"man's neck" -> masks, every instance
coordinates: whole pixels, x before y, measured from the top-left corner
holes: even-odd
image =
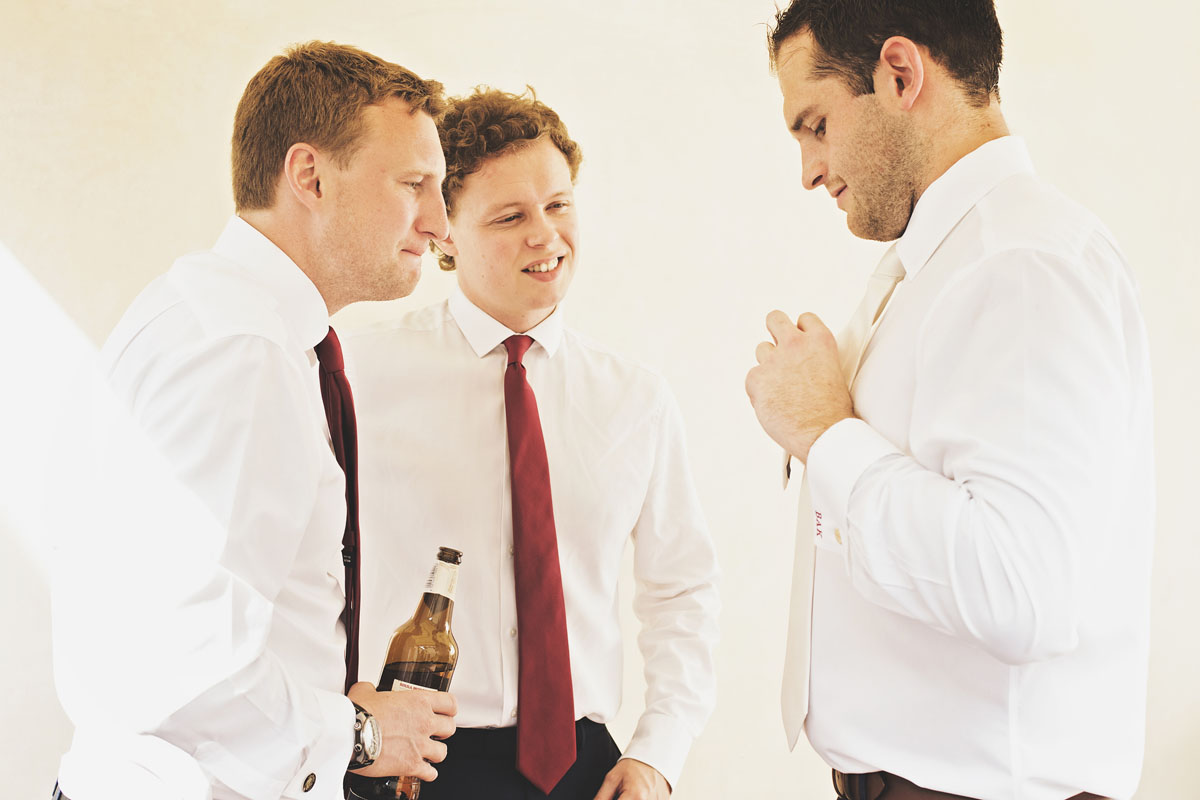
[[[935,181],[961,159],[989,141],[1009,135],[1009,130],[997,101],[993,100],[986,108],[960,108],[942,118],[929,133],[930,151],[929,168],[918,198]]]
[[[285,216],[274,209],[252,209],[239,212],[238,216],[261,233],[294,262],[313,283],[325,302],[329,315],[333,314],[346,304],[332,303],[326,284],[318,267],[319,261],[313,255],[313,248],[308,238],[299,226],[287,220]]]

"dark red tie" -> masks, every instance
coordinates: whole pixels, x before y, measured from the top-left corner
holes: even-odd
[[[542,792],[549,794],[576,759],[575,718],[567,630],[548,465],[535,396],[528,382],[522,358],[533,342],[529,336],[515,335],[504,341],[509,356],[505,377],[505,401],[510,457],[516,591],[519,640],[518,725],[517,764],[519,771]]]
[[[358,667],[359,590],[360,584],[359,561],[359,531],[357,469],[357,432],[352,393],[345,374],[341,347],[335,332],[331,327],[328,334],[315,348],[319,363],[320,386],[335,457],[345,474],[347,513],[343,539],[346,602],[341,617],[347,636],[345,688],[347,692],[357,679]]]

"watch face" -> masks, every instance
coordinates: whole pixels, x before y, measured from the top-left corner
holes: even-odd
[[[379,725],[378,721],[371,715],[367,715],[362,733],[362,739],[366,757],[373,762],[378,756],[381,750],[381,739]]]
[[[382,743],[378,721],[368,712],[360,706],[355,703],[354,742],[351,760],[352,768],[359,768],[369,766],[379,755],[382,748]]]

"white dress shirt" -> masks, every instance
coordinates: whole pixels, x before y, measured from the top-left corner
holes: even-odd
[[[1036,177],[1021,139],[1003,138],[985,144],[956,163],[924,192],[896,249],[907,273],[879,322],[852,390],[857,419],[841,421],[817,440],[807,464],[813,502],[826,534],[818,539],[813,622],[811,697],[806,733],[820,756],[843,772],[893,771],[925,787],[978,798],[1061,800],[1083,790],[1125,799],[1134,792],[1142,762],[1149,631],[1148,616],[1154,500],[1150,377],[1146,336],[1130,269],[1101,222]]]
[[[622,641],[618,613],[618,582],[625,543],[634,540],[635,610],[644,627],[639,639],[648,683],[645,709],[624,755],[653,765],[673,784],[715,701],[714,648],[718,607],[715,554],[691,479],[680,416],[665,381],[655,373],[594,346],[563,325],[561,310],[527,333],[535,340],[523,361],[537,401],[549,464],[567,622],[576,716],[606,723],[619,708],[622,684]],[[347,368],[358,410],[363,552],[362,679],[377,681],[392,630],[411,616],[439,545],[463,550],[453,622],[460,655],[451,689],[459,700],[459,727],[515,726],[518,709],[518,637],[512,553],[513,534],[503,382],[507,361],[502,341],[513,333],[456,292],[448,301],[346,338]]]
[[[215,798],[338,798],[353,742],[353,708],[343,693],[345,633],[338,619],[344,603],[341,545],[345,518],[344,477],[330,448],[313,347],[328,331],[327,309],[315,286],[287,256],[246,222],[234,216],[212,251],[185,256],[141,293],[114,330],[102,354],[113,390],[162,457],[162,465],[199,502],[148,536],[144,514],[97,521],[100,525],[58,545],[54,606],[56,677],[64,707],[78,729],[71,749],[62,760],[60,778],[65,794],[81,798],[129,797],[130,775],[157,774],[166,788],[176,789],[169,761],[195,760]]]

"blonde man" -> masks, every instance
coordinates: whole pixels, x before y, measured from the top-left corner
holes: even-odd
[[[354,577],[343,565],[343,541],[354,516],[353,470],[329,442],[348,440],[327,410],[318,373],[337,371],[324,355],[335,342],[328,315],[357,300],[395,298],[413,290],[427,243],[447,234],[440,189],[445,167],[434,121],[444,108],[440,85],[355,48],[312,41],[273,59],[251,80],[237,110],[232,142],[236,212],[211,251],[185,256],[141,293],[114,330],[103,352],[111,385],[179,482],[194,494],[213,524],[172,545],[185,529],[164,524],[157,559],[148,571],[127,551],[140,534],[108,519],[102,549],[83,538],[62,548],[55,583],[56,666],[60,698],[77,728],[74,743],[61,762],[59,795],[74,798],[339,798],[348,765],[370,774],[413,774],[432,780],[446,747],[432,738],[453,732],[454,698],[423,693],[376,693],[368,683],[346,690],[347,658],[356,651],[342,618]],[[124,606],[113,587],[148,587],[136,604]],[[359,555],[347,546],[347,564]]]

